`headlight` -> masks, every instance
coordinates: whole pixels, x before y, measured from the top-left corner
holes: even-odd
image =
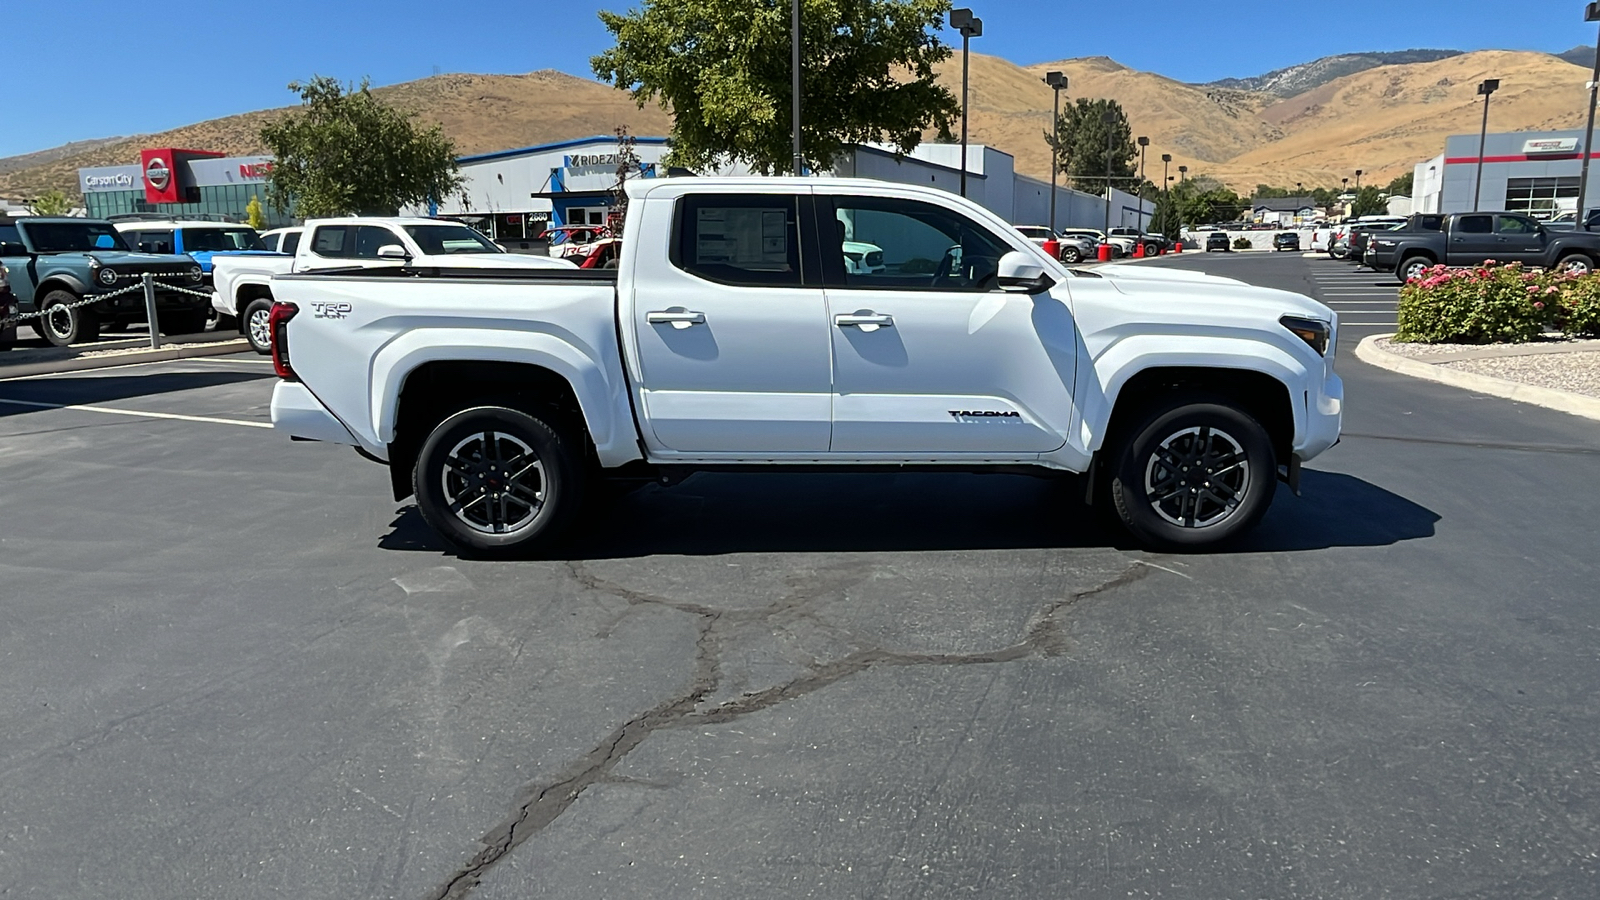
[[[114,285],[118,279],[118,273],[114,268],[106,267],[100,269],[97,274],[97,279],[101,284],[109,286]]]
[[[1303,340],[1321,356],[1326,356],[1329,344],[1330,325],[1319,320],[1290,315],[1286,315],[1280,318],[1280,324]]]

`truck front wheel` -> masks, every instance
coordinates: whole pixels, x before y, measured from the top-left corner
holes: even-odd
[[[419,509],[425,521],[458,549],[474,554],[499,558],[525,555],[546,548],[558,538],[583,502],[585,473],[572,436],[535,415],[504,407],[483,405],[454,414],[436,426],[423,445],[416,461],[413,486]]]
[[[1179,550],[1199,549],[1231,539],[1253,527],[1270,506],[1278,475],[1273,445],[1266,430],[1255,418],[1223,401],[1191,397],[1150,411],[1129,433],[1112,458],[1112,495],[1119,518],[1136,538],[1158,549]]]
[[[67,290],[52,290],[43,297],[39,307],[44,312],[39,318],[41,335],[53,345],[63,347],[77,343],[96,342],[99,338],[99,318],[91,306],[68,307],[81,299]]]

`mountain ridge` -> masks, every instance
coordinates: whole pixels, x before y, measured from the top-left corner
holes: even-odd
[[[1228,78],[1206,83],[1205,87],[1270,93],[1286,99],[1308,92],[1339,78],[1382,66],[1434,62],[1463,54],[1467,51],[1434,49],[1413,49],[1400,51],[1370,52],[1334,55],[1271,71],[1262,75],[1240,78]]]

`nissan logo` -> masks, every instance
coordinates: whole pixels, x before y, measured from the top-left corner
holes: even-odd
[[[168,186],[171,176],[170,170],[165,162],[160,158],[153,158],[147,165],[145,172],[147,180],[152,187],[159,191],[164,191]]]

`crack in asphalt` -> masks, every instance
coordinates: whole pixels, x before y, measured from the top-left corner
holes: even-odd
[[[664,701],[618,727],[590,751],[563,770],[554,781],[523,798],[512,815],[482,838],[483,849],[439,889],[429,900],[462,900],[480,884],[485,873],[518,846],[561,817],[592,784],[623,781],[611,771],[655,731],[726,723],[812,693],[870,669],[927,666],[989,665],[1060,655],[1067,645],[1056,615],[1086,599],[1133,584],[1157,569],[1134,560],[1115,576],[1049,604],[1033,614],[1018,641],[994,650],[966,653],[919,653],[861,647],[838,659],[810,666],[808,673],[791,681],[702,710],[699,706],[716,692],[722,681],[721,659],[723,639],[718,626],[783,617],[815,617],[800,607],[816,597],[834,594],[867,576],[865,564],[834,571],[830,576],[803,586],[767,606],[731,611],[633,590],[597,577],[579,562],[568,562],[568,570],[581,588],[615,596],[633,606],[661,606],[699,617],[694,676],[687,693]]]

